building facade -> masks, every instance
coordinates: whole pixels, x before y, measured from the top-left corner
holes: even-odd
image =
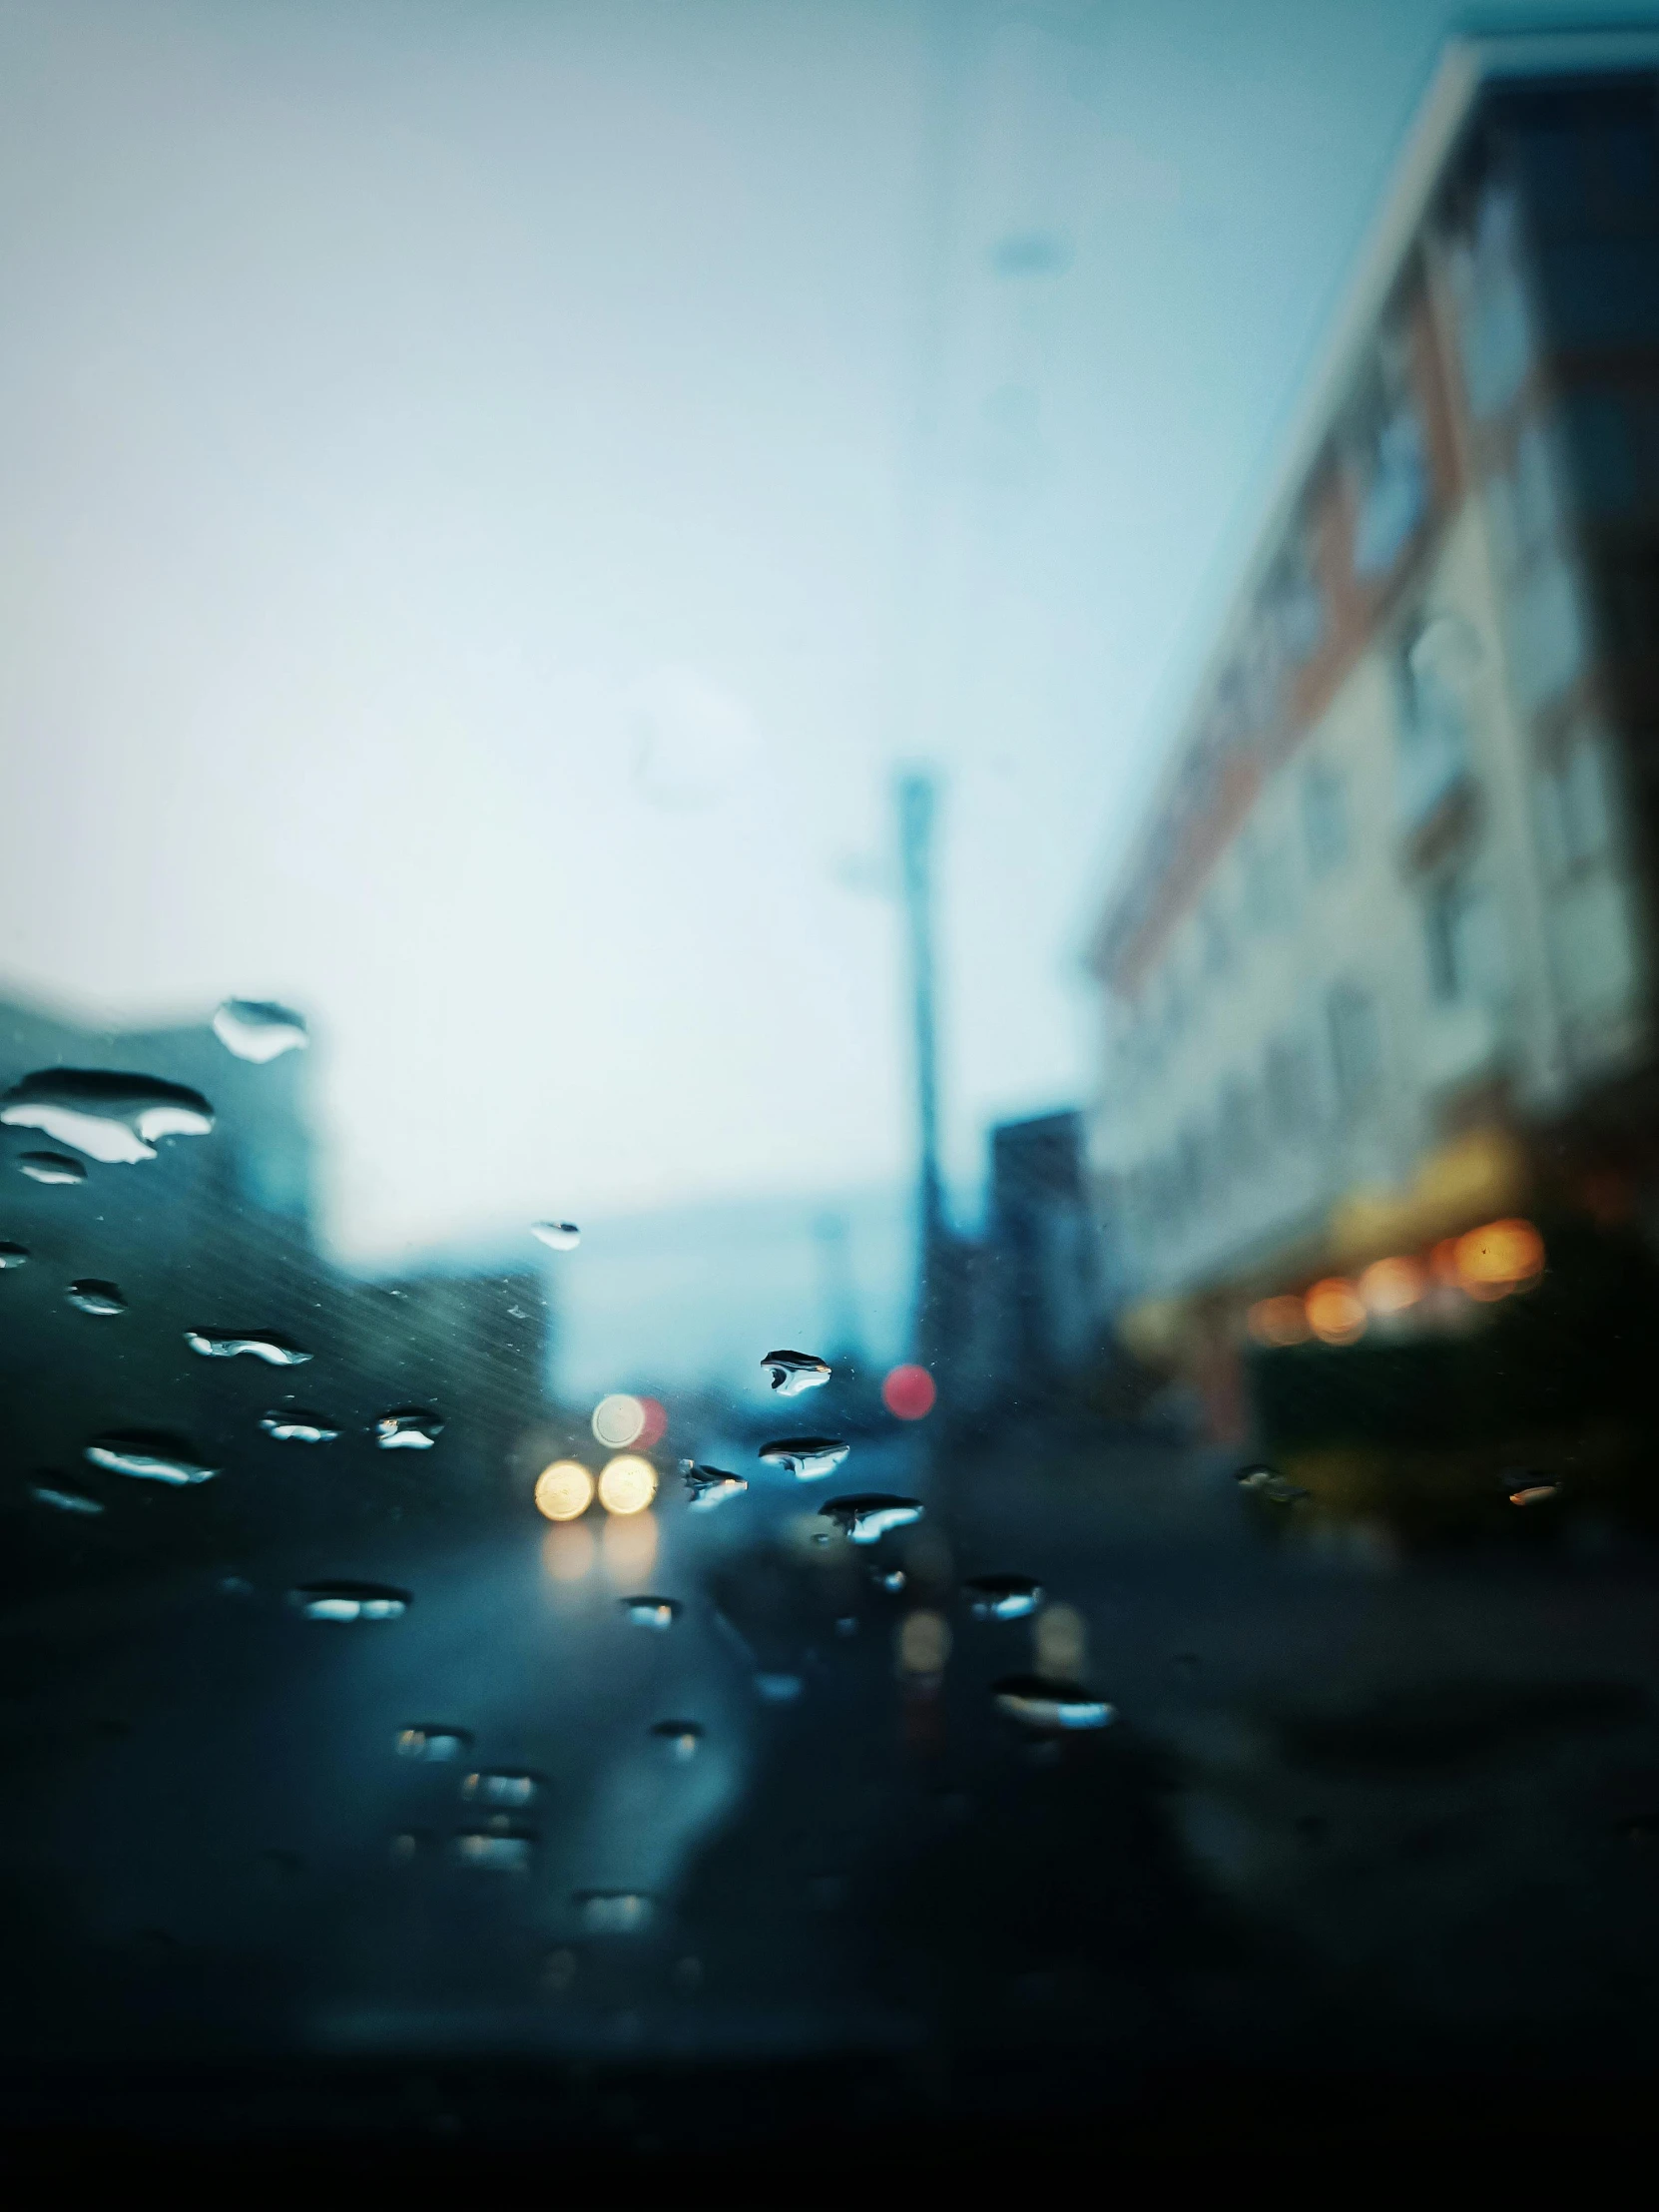
[[[1106,901],[1089,957],[1102,991],[1103,1061],[1089,1148],[1130,1345],[1185,1372],[1204,1389],[1218,1436],[1244,1429],[1242,1349],[1423,1327],[1535,1280],[1542,1258],[1528,1217],[1540,1204],[1640,1217],[1659,1189],[1654,994],[1659,726],[1659,36],[1616,34],[1459,41],[1448,50],[1416,122],[1294,436],[1279,488],[1143,830]]]

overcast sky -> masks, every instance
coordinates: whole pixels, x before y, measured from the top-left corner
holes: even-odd
[[[830,1189],[908,1173],[911,1124],[896,931],[889,903],[843,882],[847,859],[885,853],[893,763],[927,756],[945,773],[940,936],[950,1164],[965,1191],[988,1119],[1080,1098],[1090,1079],[1076,949],[1266,476],[1277,433],[1450,16],[1432,0],[1142,0],[1005,9],[904,0],[0,0],[0,986],[135,1023],[203,1015],[227,992],[289,999],[313,1018],[330,1237],[347,1257],[375,1261],[534,1215],[595,1216],[708,1196]],[[998,243],[1034,235],[1050,266],[999,274]]]

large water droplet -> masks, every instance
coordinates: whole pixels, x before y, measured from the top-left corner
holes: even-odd
[[[494,1807],[520,1809],[534,1802],[541,1785],[541,1778],[531,1773],[502,1770],[483,1770],[469,1773],[460,1785],[462,1798]]]
[[[580,1231],[577,1225],[567,1222],[545,1221],[531,1224],[531,1234],[547,1246],[557,1251],[575,1250],[580,1245]]]
[[[425,1449],[433,1446],[444,1425],[443,1419],[428,1408],[406,1407],[389,1411],[378,1419],[375,1425],[377,1443],[381,1449]]]
[[[65,1295],[68,1302],[84,1313],[99,1317],[116,1316],[127,1312],[127,1302],[116,1284],[97,1279],[80,1279],[70,1285]]]
[[[293,1408],[289,1409],[274,1409],[261,1416],[259,1426],[276,1440],[317,1444],[335,1441],[339,1430],[315,1412]]]
[[[309,1041],[304,1016],[274,1002],[230,998],[223,1002],[214,1014],[212,1027],[222,1043],[238,1058],[263,1065],[289,1050],[306,1048]]]
[[[1530,1507],[1556,1500],[1562,1493],[1563,1486],[1559,1481],[1543,1480],[1524,1483],[1508,1491],[1509,1503],[1519,1507]]]
[[[689,1459],[681,1459],[680,1470],[690,1494],[690,1510],[709,1510],[749,1489],[747,1479],[730,1472],[706,1465],[700,1465]]]
[[[584,1932],[591,1935],[635,1935],[643,1932],[650,1924],[654,1911],[654,1902],[648,1894],[629,1891],[590,1890],[577,1893],[573,1901],[579,1911]]]
[[[16,1164],[20,1172],[31,1180],[44,1185],[71,1185],[85,1182],[87,1173],[84,1163],[67,1155],[44,1151],[31,1151],[18,1155]]]
[[[60,1068],[33,1072],[0,1098],[0,1123],[39,1130],[55,1141],[104,1163],[132,1163],[156,1157],[156,1143],[169,1136],[205,1135],[214,1127],[214,1111],[204,1096],[188,1087],[140,1074]]]
[[[270,1330],[236,1333],[222,1333],[188,1329],[184,1333],[187,1344],[202,1357],[229,1360],[246,1354],[274,1367],[291,1367],[307,1363],[313,1356],[281,1334]]]
[[[288,1602],[308,1620],[343,1623],[382,1621],[400,1618],[412,1602],[409,1592],[390,1586],[350,1581],[325,1581],[302,1586],[290,1591]]]
[[[402,1728],[394,1741],[398,1757],[425,1763],[453,1763],[466,1754],[474,1740],[467,1730],[440,1724],[422,1724]]]
[[[1031,1577],[1015,1574],[991,1574],[971,1578],[964,1582],[963,1589],[975,1618],[1004,1621],[1025,1617],[1034,1611],[1043,1598],[1043,1587]]]
[[[31,1484],[29,1494],[38,1503],[56,1510],[78,1515],[97,1516],[105,1511],[104,1503],[90,1496],[58,1482]]]
[[[453,1839],[452,1854],[462,1865],[479,1871],[525,1874],[530,1871],[536,1840],[534,1832],[492,1829],[461,1831]]]
[[[819,1357],[789,1350],[769,1352],[761,1365],[770,1371],[773,1390],[783,1396],[793,1396],[827,1383],[831,1376],[830,1366]]]
[[[905,1588],[907,1579],[905,1571],[901,1569],[882,1570],[878,1568],[871,1568],[870,1573],[871,1580],[880,1587],[892,1593],[900,1592]]]
[[[618,1602],[620,1608],[631,1621],[638,1625],[658,1630],[667,1630],[684,1610],[681,1600],[646,1594],[623,1597]]]
[[[793,1437],[773,1440],[760,1445],[758,1455],[763,1461],[804,1481],[826,1477],[841,1465],[848,1455],[849,1445],[838,1439],[823,1437]]]
[[[863,1493],[830,1499],[820,1510],[822,1516],[836,1522],[851,1543],[862,1545],[872,1544],[893,1529],[911,1524],[920,1519],[923,1512],[922,1504],[915,1499],[888,1493]]]
[[[758,1672],[754,1678],[757,1693],[764,1702],[778,1704],[791,1703],[800,1697],[804,1686],[803,1679],[799,1674],[783,1672]]]
[[[165,1439],[135,1434],[102,1436],[85,1447],[84,1455],[89,1462],[116,1473],[181,1486],[201,1483],[213,1478],[222,1470],[199,1462]]]
[[[27,1264],[30,1257],[28,1250],[21,1245],[0,1239],[0,1271],[19,1268]]]
[[[651,1734],[669,1745],[676,1760],[684,1764],[696,1756],[705,1733],[701,1724],[695,1721],[670,1719],[653,1724]]]
[[[992,1696],[996,1709],[1034,1731],[1042,1733],[1100,1729],[1113,1722],[1116,1709],[1079,1684],[1060,1678],[1037,1675],[1010,1676],[992,1685]]]

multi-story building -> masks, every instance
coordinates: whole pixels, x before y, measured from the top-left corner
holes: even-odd
[[[1294,432],[1276,492],[1142,832],[1108,898],[1090,952],[1104,995],[1104,1070],[1089,1137],[1131,1344],[1167,1357],[1206,1388],[1217,1434],[1242,1426],[1241,1349],[1422,1325],[1456,1293],[1484,1301],[1535,1278],[1541,1255],[1526,1214],[1550,1203],[1659,1223],[1659,1032],[1655,1018],[1659,756],[1659,34],[1614,32],[1456,41],[1435,74]]]

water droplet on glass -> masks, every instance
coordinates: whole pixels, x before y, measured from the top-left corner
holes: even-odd
[[[237,1057],[261,1065],[290,1050],[305,1048],[309,1042],[306,1022],[300,1014],[274,1002],[229,998],[214,1013],[212,1027],[222,1043]]]
[[[629,1619],[638,1625],[658,1630],[667,1630],[683,1610],[682,1602],[669,1598],[651,1595],[633,1595],[618,1600],[619,1607]]]
[[[849,1638],[857,1634],[858,1622],[856,1616],[842,1616],[835,1621],[835,1633],[842,1638]]]
[[[650,1732],[653,1737],[662,1740],[670,1746],[677,1761],[688,1762],[696,1756],[705,1732],[700,1722],[686,1720],[666,1720],[653,1724]]]
[[[830,1366],[819,1357],[788,1350],[770,1352],[760,1364],[771,1372],[772,1388],[781,1396],[793,1396],[828,1383],[831,1374]]]
[[[1241,1487],[1274,1503],[1289,1504],[1305,1500],[1311,1495],[1309,1491],[1291,1482],[1279,1471],[1265,1464],[1256,1464],[1241,1469],[1236,1478]]]
[[[44,1185],[74,1185],[85,1181],[87,1173],[84,1163],[66,1155],[42,1151],[30,1151],[17,1156],[16,1166],[27,1178]]]
[[[199,1356],[216,1359],[231,1359],[246,1355],[275,1367],[291,1367],[307,1363],[313,1356],[278,1333],[267,1330],[240,1333],[222,1333],[191,1329],[184,1332],[186,1342]]]
[[[472,1735],[463,1729],[437,1724],[424,1724],[406,1727],[399,1731],[395,1739],[395,1750],[398,1757],[426,1763],[453,1763],[465,1755],[472,1745]]]
[[[36,1502],[59,1511],[80,1515],[101,1515],[106,1509],[102,1502],[73,1488],[55,1483],[37,1483],[30,1486],[30,1494]]]
[[[70,1285],[66,1293],[67,1302],[89,1315],[104,1317],[121,1315],[127,1311],[127,1302],[117,1286],[111,1282],[95,1279],[80,1279]]]
[[[707,1465],[700,1465],[689,1459],[681,1459],[680,1470],[690,1496],[690,1510],[709,1510],[749,1489],[747,1478]]]
[[[453,1855],[462,1865],[482,1871],[521,1874],[529,1873],[536,1839],[530,1831],[504,1831],[493,1828],[457,1832],[452,1844]]]
[[[409,1407],[390,1410],[378,1419],[374,1427],[378,1446],[384,1449],[408,1448],[417,1449],[431,1448],[444,1427],[443,1418],[428,1409]]]
[[[758,1694],[764,1702],[779,1704],[791,1703],[800,1697],[804,1686],[802,1677],[798,1673],[762,1672],[755,1675],[755,1685]]]
[[[85,1447],[84,1455],[91,1464],[132,1477],[183,1486],[204,1482],[216,1476],[220,1470],[199,1461],[160,1438],[131,1434],[103,1436]]]
[[[221,1594],[230,1597],[240,1598],[253,1596],[255,1588],[254,1582],[233,1573],[222,1577],[218,1585]]]
[[[870,1571],[870,1578],[873,1583],[883,1589],[893,1593],[901,1592],[905,1588],[907,1579],[905,1572],[901,1569],[882,1570],[873,1567]]]
[[[540,1778],[530,1773],[501,1770],[483,1770],[467,1774],[461,1785],[461,1796],[468,1800],[496,1807],[519,1809],[533,1802],[540,1788]]]
[[[580,1914],[584,1932],[591,1935],[635,1935],[643,1932],[649,1925],[654,1913],[654,1902],[650,1896],[640,1892],[591,1890],[577,1893],[573,1901]]]
[[[887,1493],[863,1493],[830,1499],[820,1510],[823,1517],[832,1520],[853,1544],[866,1545],[874,1543],[891,1530],[914,1523],[921,1518],[924,1507],[915,1499]]]
[[[531,1224],[531,1234],[545,1245],[556,1251],[570,1251],[578,1248],[580,1241],[580,1230],[576,1224],[568,1222],[545,1221]]]
[[[259,1426],[276,1440],[320,1444],[335,1440],[339,1431],[317,1413],[295,1408],[271,1410],[261,1417]]]
[[[414,1830],[402,1832],[393,1836],[390,1847],[390,1857],[395,1864],[406,1864],[414,1860],[432,1841],[429,1831]]]
[[[1115,1707],[1099,1699],[1080,1684],[1061,1678],[1038,1675],[1019,1675],[1005,1678],[992,1685],[992,1696],[996,1709],[1035,1732],[1098,1730],[1115,1720]]]
[[[412,1601],[408,1592],[390,1586],[346,1581],[330,1581],[301,1586],[289,1592],[289,1602],[308,1620],[343,1623],[392,1620],[402,1616]]]
[[[992,1574],[971,1578],[964,1582],[963,1589],[974,1617],[989,1620],[1012,1620],[1032,1614],[1043,1597],[1043,1587],[1031,1577],[1014,1574]]]
[[[156,1158],[156,1144],[165,1137],[208,1134],[214,1126],[214,1111],[205,1097],[188,1087],[139,1074],[59,1068],[33,1072],[0,1098],[0,1123],[33,1130],[103,1163],[131,1163]]]
[[[1564,1486],[1559,1481],[1548,1479],[1520,1481],[1507,1491],[1509,1502],[1518,1507],[1529,1507],[1549,1502],[1561,1496]]]
[[[793,1437],[773,1440],[760,1445],[758,1455],[763,1461],[804,1481],[827,1477],[842,1464],[848,1455],[849,1445],[838,1439],[823,1437]]]
[[[20,1268],[27,1264],[30,1256],[28,1250],[21,1245],[0,1239],[0,1271]]]

